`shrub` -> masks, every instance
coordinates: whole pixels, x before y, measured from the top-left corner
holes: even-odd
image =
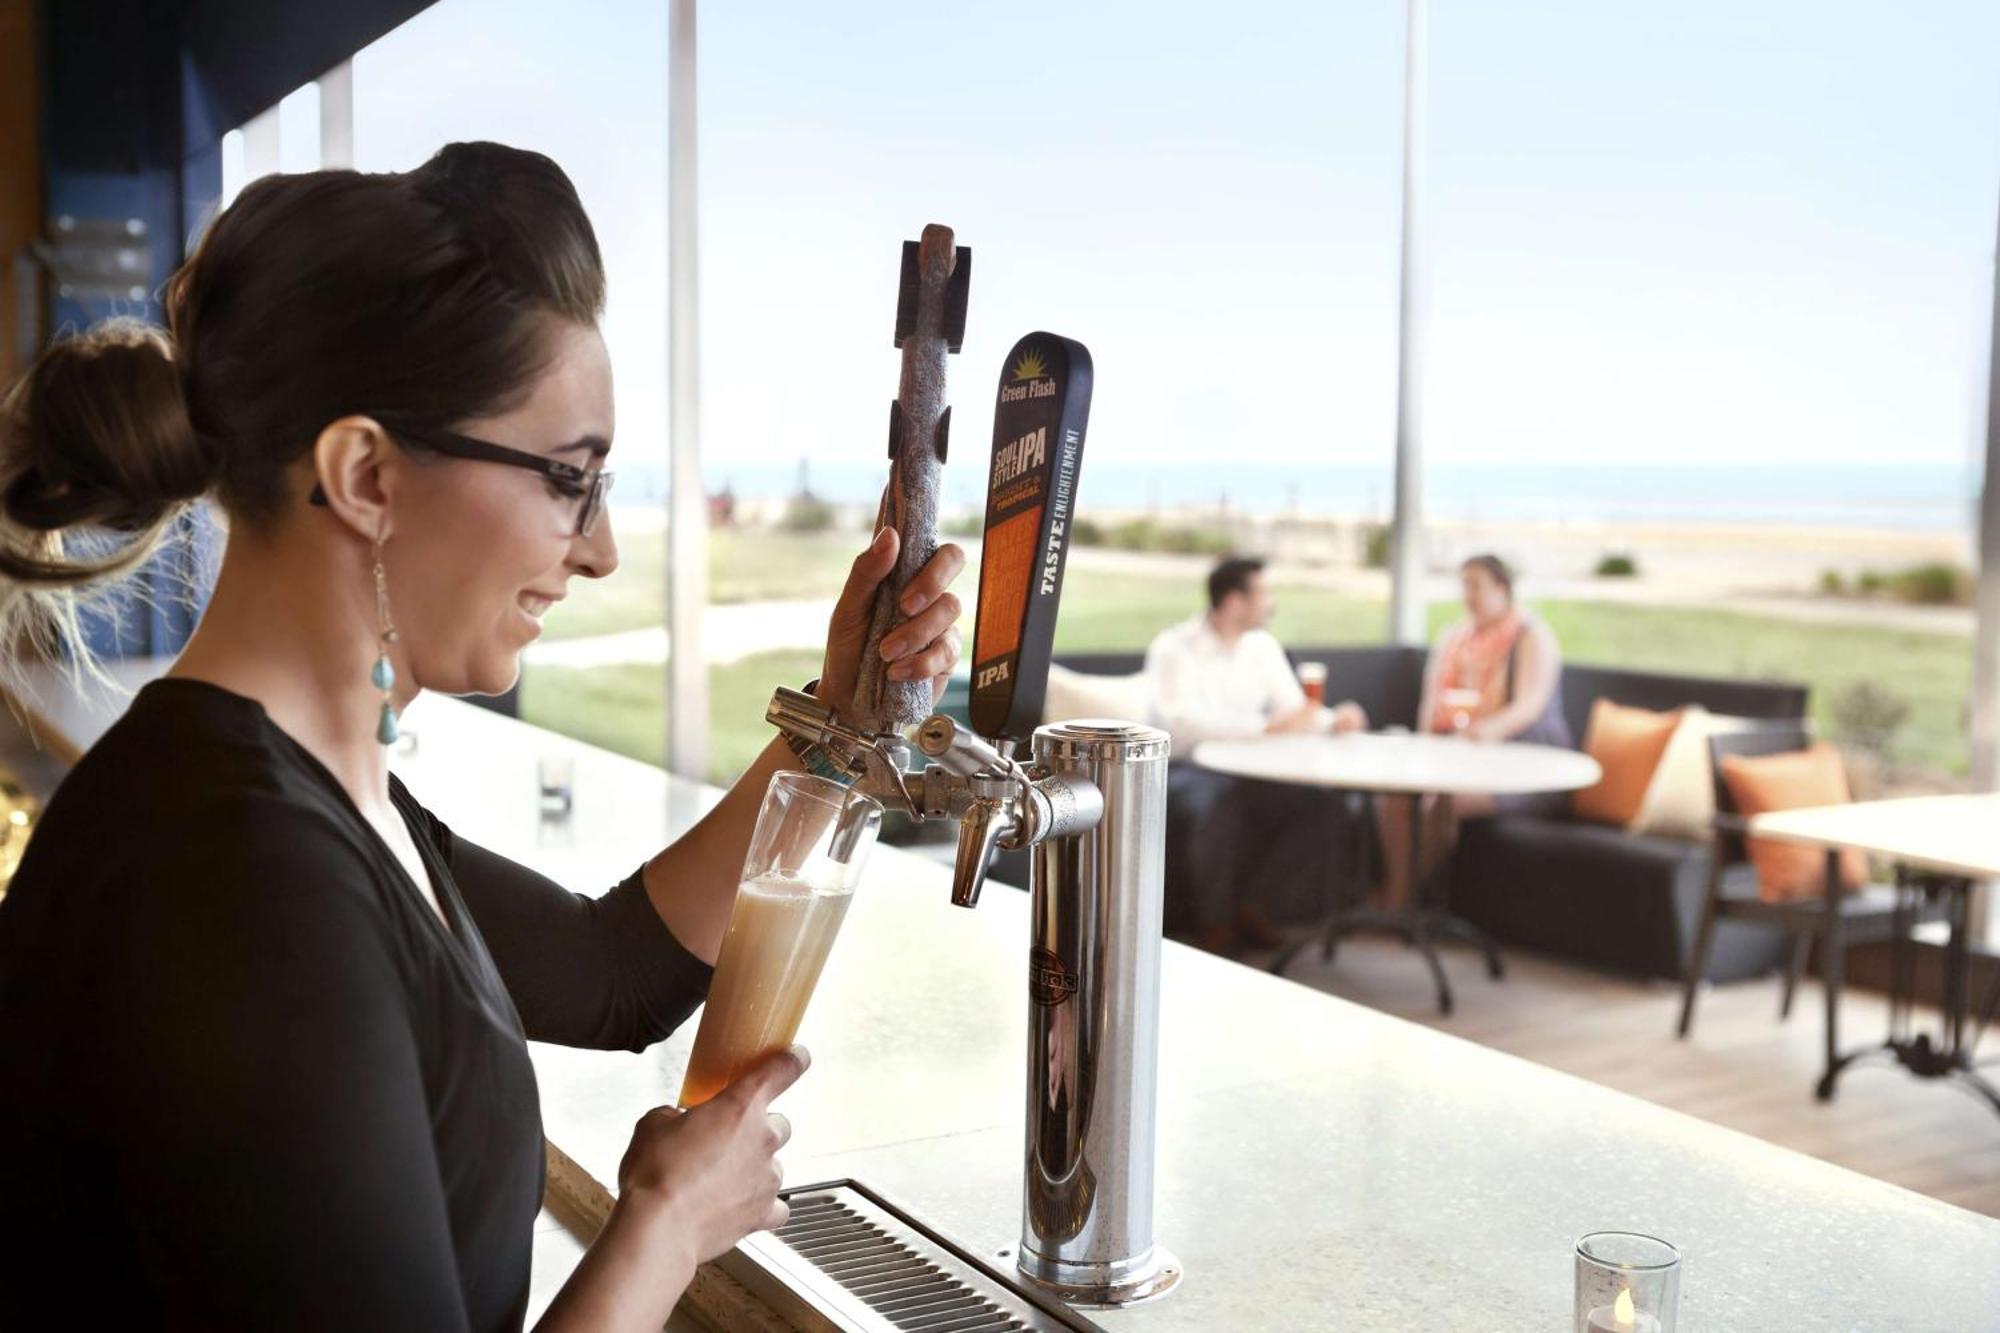
[[[1834,596],[1844,595],[1847,590],[1846,580],[1838,570],[1828,568],[1823,571],[1819,580],[1819,588],[1822,594]]]
[[[948,520],[940,525],[940,529],[943,534],[950,537],[979,537],[983,531],[983,517],[977,513],[971,513]]]
[[[811,495],[798,495],[789,501],[780,525],[783,530],[804,533],[828,531],[834,527],[836,520],[836,513],[832,505]]]
[[[1898,572],[1889,579],[1888,587],[1893,596],[1905,602],[1926,605],[1951,605],[1968,604],[1972,599],[1972,578],[1967,571],[1946,563],[1933,562],[1912,567]]]
[[[1597,578],[1628,578],[1637,576],[1639,572],[1638,562],[1634,556],[1628,553],[1612,553],[1601,557],[1593,572]]]
[[[1079,518],[1072,524],[1071,533],[1073,543],[1084,546],[1102,546],[1107,544],[1108,538],[1106,531],[1102,524],[1094,520],[1086,518]]]
[[[1109,545],[1122,550],[1150,550],[1156,540],[1156,526],[1152,520],[1142,518],[1125,521],[1114,528],[1109,532]]]
[[[1196,554],[1218,556],[1228,554],[1235,548],[1231,536],[1226,532],[1217,529],[1201,528],[1169,528],[1159,534],[1156,549],[1173,554]]]
[[[1387,569],[1390,561],[1390,527],[1385,523],[1370,523],[1363,527],[1363,567],[1371,569]]]
[[[1890,572],[1871,569],[1859,571],[1851,585],[1844,584],[1836,571],[1828,570],[1821,577],[1821,591],[1835,594],[1850,592],[1867,597],[1886,596],[1911,604],[1942,606],[1970,604],[1974,600],[1976,580],[1970,571],[1948,562],[1929,562]]]
[[[1231,535],[1222,529],[1184,526],[1164,526],[1147,517],[1125,521],[1107,532],[1097,529],[1094,533],[1098,540],[1089,544],[1107,544],[1118,549],[1178,554],[1224,555],[1235,549]],[[1080,526],[1077,540],[1082,543],[1083,537]]]
[[[1832,699],[1830,711],[1837,735],[1854,748],[1877,758],[1886,756],[1896,736],[1908,719],[1911,710],[1908,701],[1896,692],[1871,680],[1859,680],[1841,689]]]

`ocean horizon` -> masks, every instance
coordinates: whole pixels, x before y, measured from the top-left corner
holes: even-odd
[[[1979,479],[1972,465],[1612,465],[1536,464],[1463,466],[1439,463],[1426,471],[1424,505],[1428,515],[1451,520],[1526,523],[1691,523],[1733,525],[1772,524],[1921,531],[1967,531],[1975,526]],[[1079,513],[1137,510],[1273,518],[1327,515],[1387,520],[1393,501],[1393,479],[1387,467],[1280,463],[1135,465],[1117,462],[1093,465],[1086,455],[1079,488]],[[728,490],[740,500],[770,500],[796,495],[804,485],[815,497],[837,505],[872,505],[886,478],[885,462],[835,464],[707,464],[703,479],[711,495]],[[664,502],[668,486],[664,465],[621,466],[617,497],[620,508]],[[962,464],[946,468],[943,496],[947,513],[975,512],[984,502],[984,473]]]

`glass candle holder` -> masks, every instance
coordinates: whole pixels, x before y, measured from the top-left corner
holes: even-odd
[[[537,782],[540,813],[545,820],[564,820],[572,813],[574,805],[574,781],[575,765],[573,756],[565,754],[547,754],[537,759]]]
[[[1581,1238],[1575,1246],[1574,1333],[1676,1333],[1682,1256],[1674,1246],[1651,1236],[1624,1232],[1595,1232]]]

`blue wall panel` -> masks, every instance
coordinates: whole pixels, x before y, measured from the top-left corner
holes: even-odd
[[[427,6],[427,0],[47,0],[41,5],[45,193],[51,218],[143,220],[150,242],[150,274],[145,298],[65,296],[52,290],[45,326],[60,336],[116,314],[161,321],[159,293],[214,213],[221,194],[221,136]],[[116,603],[89,618],[84,637],[94,651],[106,656],[172,654],[184,644],[206,599],[205,575],[217,564],[222,537],[204,509],[183,520],[180,533]]]

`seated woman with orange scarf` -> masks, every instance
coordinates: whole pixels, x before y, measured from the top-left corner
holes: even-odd
[[[1510,740],[1566,746],[1574,744],[1560,703],[1561,650],[1547,623],[1516,606],[1512,572],[1497,556],[1480,554],[1463,562],[1460,573],[1467,618],[1446,630],[1429,656],[1418,716],[1425,731],[1462,735],[1475,742]],[[1563,811],[1568,805],[1563,793],[1497,797],[1470,793],[1424,799],[1424,816],[1439,823],[1425,843],[1441,859],[1452,848],[1457,820],[1490,816],[1499,811]],[[1380,803],[1387,902],[1397,906],[1408,899],[1411,874],[1408,858],[1407,820],[1412,817],[1411,798],[1384,798]]]

